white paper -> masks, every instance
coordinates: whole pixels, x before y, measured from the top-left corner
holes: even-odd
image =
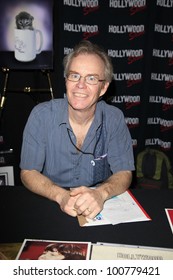
[[[113,197],[105,202],[104,207],[100,214],[97,215],[93,220],[89,219],[85,219],[87,220],[87,223],[83,225],[86,226],[93,226],[109,224],[115,225],[115,224],[132,222],[147,221],[151,220],[149,216],[147,215],[142,207],[133,196],[132,196],[130,191],[126,191],[120,195]]]

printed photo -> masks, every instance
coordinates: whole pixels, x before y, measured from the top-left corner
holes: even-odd
[[[89,259],[90,255],[91,244],[92,243],[88,242],[59,241],[41,240],[25,239],[21,248],[16,258],[16,259],[23,260],[85,260]]]
[[[1,16],[0,31],[1,38],[0,45],[0,67],[8,69],[51,69],[53,66],[53,0],[27,0],[23,1],[19,0],[8,0],[0,2],[0,12]]]

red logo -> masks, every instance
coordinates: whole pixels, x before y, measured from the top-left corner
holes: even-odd
[[[170,66],[173,65],[173,58],[170,58],[169,61],[168,65]]]
[[[167,81],[166,84],[166,89],[171,89],[169,88],[173,87],[173,81]]]
[[[130,102],[126,102],[125,105],[126,103],[126,109],[129,109],[135,106],[136,106],[140,105],[140,101],[138,102],[132,102],[134,103]]]
[[[173,104],[163,104],[162,106],[162,110],[165,111],[166,111],[170,110],[173,106]]]
[[[173,126],[168,126],[168,127],[161,125],[160,128],[161,133],[162,132],[167,131],[173,129]]]
[[[134,57],[130,56],[132,57],[128,57],[128,64],[131,64],[135,62],[136,61],[143,59],[144,56],[143,55],[136,57],[137,56]]]
[[[142,82],[142,79],[137,79],[139,80],[128,80],[127,83],[127,87],[130,87],[134,85]]]
[[[141,6],[143,7],[134,7],[130,8],[130,15],[133,15],[146,9],[146,6]]]
[[[94,6],[96,7],[87,7],[83,8],[83,13],[85,17],[87,15],[98,10],[99,8],[99,6]]]
[[[141,31],[143,32],[133,33],[135,32],[130,32],[129,35],[129,40],[134,40],[134,39],[143,35],[144,35],[145,31]]]
[[[90,37],[97,36],[99,33],[99,31],[95,32],[92,32],[94,33],[88,32],[84,32],[83,34],[83,38],[84,40],[88,40]]]

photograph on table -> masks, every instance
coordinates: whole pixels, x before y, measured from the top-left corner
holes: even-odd
[[[40,240],[29,239],[25,239],[22,245],[16,258],[16,259],[21,260],[85,260],[89,259],[90,256],[91,244],[90,242],[84,242],[62,241]]]

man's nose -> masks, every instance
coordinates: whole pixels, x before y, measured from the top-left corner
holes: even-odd
[[[85,77],[80,77],[79,81],[77,83],[78,87],[82,87],[86,86],[86,84]]]

